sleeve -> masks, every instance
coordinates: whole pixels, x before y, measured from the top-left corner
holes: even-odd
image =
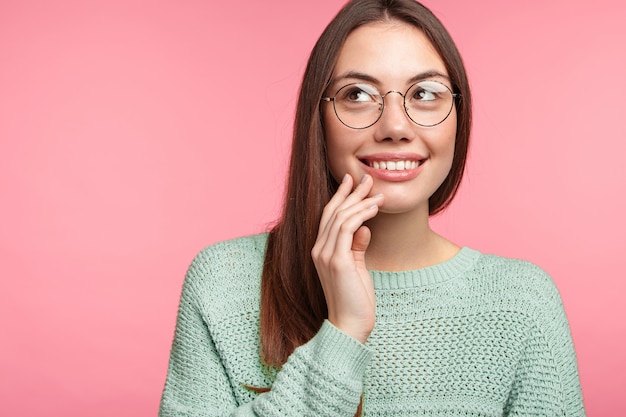
[[[219,415],[217,410],[232,408],[236,406],[235,400],[230,393],[231,389],[226,373],[221,363],[212,339],[202,317],[188,272],[183,288],[179,306],[175,332],[170,354],[167,376],[160,406],[159,416],[202,416]]]
[[[577,365],[577,360],[569,326],[560,296],[552,280],[545,272],[541,271],[544,279],[541,288],[542,297],[537,300],[534,323],[528,334],[521,357],[518,363],[515,379],[503,414],[508,417],[519,416],[563,416],[574,417],[585,416],[582,394]]]
[[[355,414],[362,391],[362,379],[372,355],[368,348],[325,321],[317,334],[307,343],[296,349],[278,373],[270,391],[255,397],[249,403],[239,404],[233,386],[221,361],[208,327],[204,320],[192,286],[186,280],[181,298],[174,339],[171,351],[167,377],[160,405],[159,417],[268,416],[316,416],[351,417]]]

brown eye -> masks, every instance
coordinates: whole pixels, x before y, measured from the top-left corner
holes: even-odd
[[[368,102],[373,101],[372,96],[359,87],[355,86],[347,90],[344,96],[344,99],[349,101],[356,102]]]
[[[412,98],[413,100],[428,101],[436,100],[437,98],[436,93],[422,88],[417,88],[414,92]]]
[[[449,89],[444,85],[438,82],[432,81],[423,81],[418,83],[417,83],[410,89],[408,98],[413,102],[424,102],[435,101],[441,99],[450,94]]]

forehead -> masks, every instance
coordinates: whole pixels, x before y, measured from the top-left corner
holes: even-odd
[[[403,83],[419,74],[433,72],[448,75],[443,61],[425,34],[417,28],[404,22],[392,21],[388,22],[377,22],[364,25],[350,33],[340,51],[333,74],[333,80],[338,81],[347,74],[354,73],[366,74],[378,80],[383,84],[394,84]]]

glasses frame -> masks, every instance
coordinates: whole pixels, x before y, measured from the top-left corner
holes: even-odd
[[[372,86],[377,91],[379,90],[369,83],[357,82],[347,84],[339,88],[333,97],[322,97],[320,101],[332,102],[335,115],[340,122],[347,127],[357,130],[367,129],[377,123],[381,118],[385,108],[385,97],[391,93],[398,93],[403,99],[403,105],[404,111],[408,118],[415,124],[422,127],[434,127],[444,122],[448,118],[457,102],[456,101],[461,99],[462,95],[459,93],[454,93],[450,87],[440,81],[427,79],[418,81],[408,87],[404,94],[397,90],[390,90],[383,94],[379,93],[382,100],[380,111],[378,116],[374,122],[364,127],[354,127],[349,125],[342,120],[337,111],[336,104],[336,98],[338,93],[345,88],[353,85],[364,84]],[[414,120],[409,113],[406,103],[406,97],[411,88],[425,81],[434,82],[442,85],[451,93],[452,99],[452,104],[448,112],[442,120],[434,124],[421,124]]]

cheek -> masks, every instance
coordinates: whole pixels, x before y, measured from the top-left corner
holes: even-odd
[[[441,150],[442,154],[449,158],[450,165],[453,159],[456,141],[456,131],[457,121],[456,114],[454,111],[446,121],[444,125],[445,129],[443,133],[443,139],[441,143]]]
[[[346,139],[347,133],[344,126],[339,123],[331,109],[331,112],[325,112],[324,119],[327,163],[330,171],[335,180],[340,182],[343,177],[348,170],[347,161],[351,151],[349,147],[350,141]]]
[[[451,120],[446,120],[445,124],[440,125],[441,129],[438,133],[429,139],[429,146],[433,155],[439,162],[439,167],[438,171],[442,181],[446,178],[450,171],[453,163],[456,139],[456,116],[449,119]]]
[[[327,162],[329,170],[336,181],[340,182],[343,176],[347,172],[347,168],[345,160],[346,151],[338,140],[336,136],[332,135],[327,132],[326,139]]]
[[[425,140],[433,151],[433,152],[444,153],[453,150],[456,138],[456,133],[457,119],[454,110],[443,122],[438,125],[431,128],[426,128],[421,131]]]

